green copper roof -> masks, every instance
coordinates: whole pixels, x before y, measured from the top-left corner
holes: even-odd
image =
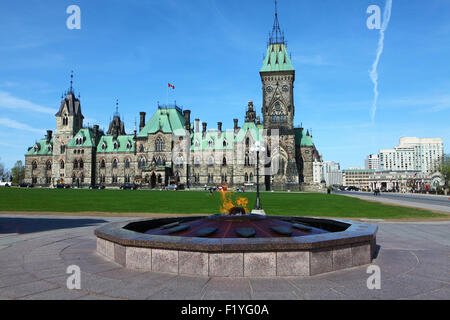
[[[133,140],[134,136],[132,135],[125,135],[123,136],[118,136],[117,140],[115,141],[112,136],[103,136],[100,141],[97,147],[97,153],[112,153],[125,152],[130,153],[134,152],[135,145]],[[117,148],[115,148],[115,142],[117,142]]]
[[[261,139],[262,132],[263,126],[261,125],[257,125],[253,122],[245,122],[243,126],[238,133],[235,139],[236,142],[242,142],[245,137],[247,133],[247,131],[250,131],[251,137],[252,137],[254,141],[260,141]]]
[[[82,129],[75,135],[73,139],[71,139],[68,145],[68,147],[94,147],[95,143],[93,137],[93,130],[89,128],[86,128]],[[77,140],[82,143],[77,144]]]
[[[265,59],[264,60],[263,65],[260,71],[261,72],[287,71],[293,71],[295,70],[288,55],[286,46],[280,42],[276,44],[272,44],[268,47]]]
[[[49,144],[47,144],[47,139],[42,139],[37,142],[36,142],[34,146],[30,148],[30,150],[25,154],[26,156],[31,155],[52,155],[53,143],[53,139],[51,139]]]
[[[295,141],[297,146],[309,147],[313,147],[314,145],[313,141],[311,136],[308,136],[304,130],[299,128],[295,128],[294,130],[295,134]]]
[[[159,108],[151,118],[144,128],[141,131],[138,135],[138,137],[146,137],[150,134],[154,134],[160,131],[164,133],[173,133],[179,130],[181,131],[185,129],[186,120],[182,113],[180,109],[176,108]]]

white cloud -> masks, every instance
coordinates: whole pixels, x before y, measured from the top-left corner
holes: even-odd
[[[31,111],[48,114],[54,115],[57,111],[54,109],[39,105],[29,101],[13,96],[9,93],[4,91],[0,91],[0,108],[27,111]]]
[[[26,124],[7,118],[0,118],[0,128],[5,127],[19,130],[23,130],[32,132],[41,133],[45,133],[45,130],[39,129],[34,128]]]

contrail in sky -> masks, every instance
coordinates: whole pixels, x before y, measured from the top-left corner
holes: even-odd
[[[370,72],[370,77],[374,85],[374,98],[372,106],[371,115],[372,122],[374,121],[377,108],[378,94],[379,96],[378,89],[378,74],[377,70],[380,58],[383,51],[384,45],[384,36],[389,24],[390,19],[391,15],[392,4],[392,0],[386,0],[386,4],[385,6],[382,25],[380,31],[380,36],[378,44],[377,55],[375,60],[372,66],[372,70]]]

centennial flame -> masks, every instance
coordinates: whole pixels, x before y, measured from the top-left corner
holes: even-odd
[[[220,208],[221,213],[229,213],[232,208],[236,207],[240,207],[244,208],[247,213],[248,211],[247,207],[248,203],[248,199],[243,197],[236,196],[234,192],[226,191],[221,191],[222,200],[222,204]]]

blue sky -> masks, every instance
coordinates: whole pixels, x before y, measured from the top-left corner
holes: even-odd
[[[119,110],[125,119],[126,129],[131,132],[140,111],[146,111],[148,120],[159,102],[165,103],[168,81],[177,86],[169,99],[192,111],[192,117],[208,122],[208,128],[216,128],[218,121],[222,121],[225,128],[233,128],[233,118],[238,118],[242,124],[248,100],[252,100],[260,113],[262,98],[259,71],[273,21],[274,3],[270,0],[167,0],[163,1],[119,0],[18,0],[0,2],[0,161],[10,168],[18,160],[24,160],[24,153],[36,140],[44,137],[46,129],[55,129],[54,115],[59,107],[61,94],[69,87],[70,71],[75,70],[74,86],[76,93],[80,92],[85,122],[107,128],[117,98],[120,103]],[[312,129],[315,144],[324,159],[341,162],[341,167],[363,166],[365,157],[381,149],[395,147],[402,136],[441,137],[447,153],[450,139],[450,0],[393,0],[391,20],[385,34],[384,49],[378,66],[379,96],[375,118],[371,120],[371,108],[374,95],[369,73],[376,56],[379,31],[366,28],[367,6],[374,4],[384,9],[385,0],[278,0],[280,26],[285,32],[296,73],[295,93],[296,123]],[[66,26],[66,8],[73,3],[81,7],[81,30],[68,30]]]

